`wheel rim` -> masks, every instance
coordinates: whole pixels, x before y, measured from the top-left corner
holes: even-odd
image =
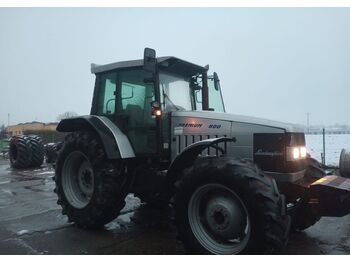
[[[94,172],[91,164],[87,157],[83,153],[79,151],[74,151],[68,155],[64,163],[62,173],[62,182],[63,190],[67,200],[72,206],[76,208],[81,209],[88,205],[90,201],[94,191]]]
[[[235,192],[225,186],[218,184],[207,184],[200,187],[193,193],[189,202],[188,213],[189,224],[194,235],[198,241],[205,249],[214,254],[238,254],[246,247],[250,237],[251,231],[251,227],[248,212],[243,202]]]

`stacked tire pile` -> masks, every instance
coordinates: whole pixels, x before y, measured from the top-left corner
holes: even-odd
[[[22,135],[18,136],[11,137],[9,152],[11,167],[15,168],[20,169],[35,167],[40,167],[43,163],[45,152],[43,143],[40,137],[36,135]]]
[[[46,159],[46,163],[55,163],[58,155],[58,151],[62,148],[63,144],[63,142],[59,142],[55,143],[51,143],[45,144],[45,151]]]

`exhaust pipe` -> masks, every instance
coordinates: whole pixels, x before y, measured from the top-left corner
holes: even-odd
[[[350,152],[344,149],[342,149],[339,162],[339,168],[340,174],[343,178],[344,177],[350,178]]]

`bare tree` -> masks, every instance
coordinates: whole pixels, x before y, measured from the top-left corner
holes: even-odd
[[[63,113],[59,115],[58,114],[57,120],[59,121],[63,119],[72,118],[78,116],[78,114],[76,112],[68,111]]]

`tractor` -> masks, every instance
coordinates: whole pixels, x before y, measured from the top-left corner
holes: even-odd
[[[145,48],[143,59],[119,62],[103,65],[91,64],[91,71],[96,77],[90,115],[61,120],[57,127],[58,131],[67,133],[63,147],[59,150],[55,171],[55,192],[64,214],[79,227],[87,229],[99,229],[116,218],[125,204],[126,195],[132,193],[148,205],[159,208],[166,207],[172,208],[178,236],[189,254],[273,254],[281,252],[286,245],[291,230],[303,230],[317,222],[323,216],[344,216],[350,213],[350,179],[343,176],[349,176],[349,153],[343,151],[341,173],[338,169],[330,171],[309,156],[305,146],[305,137],[302,129],[294,125],[269,120],[226,113],[218,73],[208,74],[209,66],[200,66],[175,57],[156,57],[155,49]]]

